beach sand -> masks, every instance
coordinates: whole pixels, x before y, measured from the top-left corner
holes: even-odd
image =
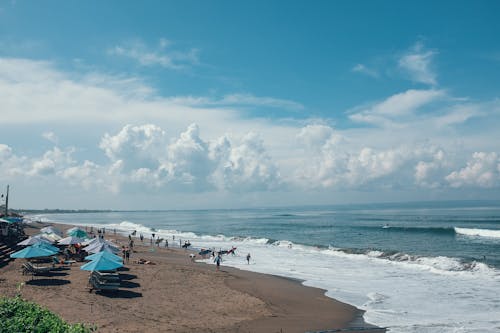
[[[362,323],[360,310],[325,296],[323,290],[303,286],[297,281],[274,276],[249,272],[222,266],[220,271],[216,271],[214,265],[192,262],[189,258],[190,252],[176,248],[153,247],[142,245],[137,238],[130,262],[121,273],[121,289],[117,292],[102,293],[89,292],[88,285],[89,272],[80,270],[81,263],[73,264],[69,269],[59,271],[48,277],[41,276],[33,278],[21,274],[20,269],[24,260],[18,259],[0,269],[0,296],[14,296],[18,291],[17,285],[24,282],[20,292],[23,298],[34,301],[45,306],[69,322],[79,322],[96,324],[99,332],[285,332],[308,332],[350,328],[349,332],[367,332],[385,332]],[[25,229],[28,234],[36,234],[44,224],[35,222]],[[108,232],[105,237],[125,244],[127,238]],[[155,265],[133,263],[140,258],[152,261]],[[72,226],[57,225],[60,229],[65,230]],[[360,327],[365,329],[357,330],[352,327]]]

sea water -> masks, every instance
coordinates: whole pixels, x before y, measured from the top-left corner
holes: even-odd
[[[366,322],[385,327],[391,332],[500,332],[500,206],[480,203],[421,203],[423,204],[285,208],[233,210],[150,211],[49,214],[38,215],[34,218],[50,222],[106,227],[108,236],[113,228],[126,233],[136,230],[136,236],[143,234],[148,243],[152,233],[169,240],[170,246],[178,246],[189,240],[194,247],[226,250],[237,246],[236,255],[224,256],[222,264],[256,272],[267,273],[299,279],[306,285],[326,289],[326,295],[353,305],[365,311],[364,318]],[[247,253],[251,254],[250,265],[246,260]],[[212,260],[206,258],[205,263],[213,264]]]

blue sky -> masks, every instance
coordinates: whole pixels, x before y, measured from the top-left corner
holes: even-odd
[[[405,2],[397,1],[294,2],[170,1],[125,2],[121,1],[48,1],[44,2],[0,1],[0,180],[17,190],[19,207],[106,208],[207,208],[413,200],[456,199],[499,199],[500,173],[499,126],[500,26],[497,17],[500,5],[494,1]]]

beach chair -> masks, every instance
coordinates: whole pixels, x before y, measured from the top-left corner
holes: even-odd
[[[114,273],[104,273],[95,271],[89,276],[90,293],[92,290],[101,291],[114,291],[118,290],[120,286],[120,282],[118,274]]]
[[[103,272],[95,271],[92,273],[99,281],[106,282],[120,282],[120,278],[118,274],[115,272]]]
[[[23,263],[22,270],[23,275],[29,275],[33,276],[38,275],[45,275],[51,272],[52,267],[35,265],[30,262],[28,262],[24,264]]]
[[[24,263],[22,266],[22,275],[28,275],[33,274],[33,268],[32,264],[28,262],[29,263]]]
[[[31,265],[33,266],[33,274],[36,275],[43,275],[49,273],[52,269],[52,267],[48,266]]]

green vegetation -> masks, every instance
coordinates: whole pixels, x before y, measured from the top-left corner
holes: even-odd
[[[42,333],[48,332],[61,333],[86,333],[95,331],[95,328],[84,325],[79,323],[75,324],[68,324],[56,315],[48,310],[32,302],[25,301],[19,297],[13,298],[0,298],[0,333],[9,332],[19,332]]]

